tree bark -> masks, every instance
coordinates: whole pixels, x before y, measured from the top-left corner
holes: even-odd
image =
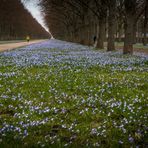
[[[105,18],[101,18],[103,19],[99,20],[99,29],[98,40],[97,47],[101,49],[104,49],[104,40],[105,36],[104,38],[105,34],[105,25],[106,25],[105,21],[106,23]]]
[[[143,45],[146,46],[147,44],[147,32],[148,18],[148,2],[146,1],[145,11],[145,15],[143,29]]]
[[[116,0],[111,0],[110,2],[111,4],[109,6],[109,10],[108,25],[108,40],[107,51],[114,51],[115,49],[115,26],[116,28],[115,20],[115,16],[116,10],[115,12],[116,6]]]
[[[146,27],[144,27],[143,32],[143,45],[146,46],[147,44],[147,32],[146,34],[147,30]]]
[[[136,24],[132,24],[134,25],[133,28],[133,44],[136,44],[137,40],[136,33],[137,35],[137,22]]]
[[[134,20],[135,20],[133,16],[134,15],[127,15],[125,26],[125,33],[124,46],[123,53],[126,54],[133,54],[133,41],[134,27]]]

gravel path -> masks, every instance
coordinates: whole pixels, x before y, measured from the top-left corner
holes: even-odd
[[[15,49],[16,48],[25,46],[30,45],[36,43],[38,43],[43,41],[45,40],[36,40],[34,41],[30,41],[29,43],[25,42],[9,43],[4,44],[0,44],[0,53],[2,51]]]

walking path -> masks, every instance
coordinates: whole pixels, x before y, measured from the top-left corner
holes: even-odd
[[[29,42],[24,42],[12,43],[0,44],[0,52],[8,50],[11,50],[16,48],[25,46],[30,45],[36,43],[42,42],[46,40],[33,40],[35,41],[31,41],[28,43]]]

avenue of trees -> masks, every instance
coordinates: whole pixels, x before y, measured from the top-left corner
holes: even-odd
[[[133,54],[133,44],[137,42],[141,42],[145,45],[147,44],[148,26],[148,0],[40,0],[40,4],[42,7],[45,14],[45,18],[47,26],[49,27],[50,31],[55,38],[75,42],[77,42],[88,45],[93,45],[93,37],[97,35],[97,47],[103,49],[104,47],[104,42],[108,41],[107,42],[107,51],[111,51],[115,50],[115,41],[124,41],[124,45],[123,52],[125,54]]]
[[[45,38],[49,37],[49,35],[44,29],[32,16],[28,11],[28,10],[24,8],[23,3],[22,5],[21,0],[0,0],[0,40],[6,40],[25,39],[26,35],[30,35],[31,38]]]

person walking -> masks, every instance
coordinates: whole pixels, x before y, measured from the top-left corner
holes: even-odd
[[[94,47],[98,46],[97,45],[97,37],[95,35],[93,38],[94,43],[93,44]]]
[[[29,44],[30,38],[30,36],[28,34],[26,37],[26,40]]]

